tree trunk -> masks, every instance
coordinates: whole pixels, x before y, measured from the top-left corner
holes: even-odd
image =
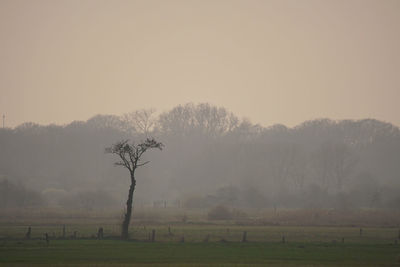
[[[128,231],[131,218],[133,202],[133,195],[135,188],[136,183],[133,172],[132,174],[131,172],[131,184],[129,189],[128,198],[127,203],[126,201],[127,206],[126,213],[125,212],[124,220],[122,224],[122,230],[121,237],[123,240],[127,240],[129,237],[129,233]]]

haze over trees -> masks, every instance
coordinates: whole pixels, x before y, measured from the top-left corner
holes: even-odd
[[[152,205],[159,200],[166,201],[171,205],[179,204],[191,208],[207,208],[219,205],[235,207],[270,208],[275,207],[298,208],[331,208],[340,209],[363,208],[387,208],[398,209],[400,205],[400,130],[392,124],[372,119],[335,121],[328,119],[307,121],[293,128],[280,125],[264,127],[239,118],[224,108],[206,104],[189,104],[177,106],[159,115],[152,110],[140,110],[120,116],[98,115],[86,121],[76,121],[66,125],[51,125],[43,126],[32,123],[25,123],[15,128],[0,129],[0,209],[37,205],[81,208],[87,210],[117,206],[124,202],[128,183],[124,169],[112,167],[113,159],[103,153],[104,147],[118,140],[144,140],[146,136],[153,136],[166,145],[164,154],[151,151],[142,156],[144,161],[151,157],[152,167],[138,169],[137,191],[135,205]],[[2,194],[11,190],[13,194]]]

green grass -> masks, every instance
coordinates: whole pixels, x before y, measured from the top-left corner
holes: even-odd
[[[168,232],[168,225],[133,226],[130,230],[133,239],[129,241],[123,241],[111,239],[118,234],[118,225],[103,225],[105,233],[106,240],[85,239],[96,233],[97,225],[67,225],[67,232],[69,236],[75,230],[82,239],[74,240],[51,239],[48,247],[44,240],[39,239],[45,232],[54,233],[57,238],[61,235],[62,225],[40,225],[32,226],[32,240],[22,240],[28,225],[16,225],[2,224],[0,228],[0,265],[13,266],[38,264],[43,265],[60,265],[77,264],[94,266],[135,264],[198,266],[212,264],[216,266],[231,265],[264,265],[268,264],[281,265],[298,265],[303,266],[318,265],[375,266],[379,265],[390,266],[400,266],[400,244],[395,246],[395,241],[398,236],[398,228],[363,228],[362,237],[357,227],[308,227],[256,226],[176,224],[171,225],[172,236]],[[152,229],[156,230],[156,243],[148,242],[148,234]],[[240,243],[243,231],[247,231],[248,243]],[[208,243],[201,242],[207,235],[211,236]],[[183,235],[186,243],[178,243]],[[284,234],[286,243],[280,242]]]
[[[151,264],[262,264],[313,265],[356,265],[360,266],[393,265],[398,264],[399,248],[392,245],[346,244],[298,243],[259,243],[255,242],[245,243],[220,243],[216,242],[210,243],[153,243],[111,240],[53,240],[48,247],[44,241],[11,241],[3,242],[0,247],[0,264],[55,264],[59,263],[68,264],[126,264],[130,263]]]

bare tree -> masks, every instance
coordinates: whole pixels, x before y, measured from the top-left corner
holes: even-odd
[[[147,137],[150,132],[151,132],[155,125],[155,114],[156,110],[154,109],[140,109],[142,110],[137,110],[133,112],[127,113],[123,115],[123,120],[129,127],[133,128],[134,132],[140,133],[145,135]]]
[[[133,194],[135,189],[136,183],[135,172],[137,168],[147,164],[149,161],[142,162],[141,160],[144,153],[148,150],[153,148],[157,148],[162,150],[163,144],[159,142],[152,138],[147,138],[145,141],[138,144],[132,143],[130,145],[129,140],[120,141],[107,148],[106,149],[106,153],[116,154],[120,160],[114,163],[117,166],[122,166],[129,170],[131,182],[131,184],[129,189],[128,198],[126,203],[127,207],[126,211],[122,225],[121,239],[128,239],[129,235],[128,230],[131,218],[133,201]]]
[[[196,104],[190,103],[184,105],[180,105],[172,109],[171,111],[161,114],[158,121],[158,126],[162,132],[169,134],[180,136],[199,134],[203,134],[212,137],[219,137],[231,132],[238,127],[239,119],[232,113],[221,107],[212,106],[207,103]]]
[[[321,180],[323,188],[328,192],[331,184],[336,182],[336,187],[335,184],[336,192],[341,192],[343,185],[345,181],[349,176],[353,170],[357,161],[356,157],[351,153],[349,146],[343,143],[334,143],[328,142],[321,145],[314,156],[315,156],[315,164],[314,168],[317,174]]]

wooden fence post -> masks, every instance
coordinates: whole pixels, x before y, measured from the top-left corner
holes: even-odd
[[[247,231],[245,231],[243,232],[242,241],[240,242],[247,242]]]
[[[64,223],[63,227],[62,238],[65,239],[66,237],[66,228]]]
[[[99,239],[103,239],[103,233],[104,235],[103,229],[101,226],[98,230],[97,237]]]
[[[31,237],[31,228],[29,225],[28,230],[25,236],[27,238],[25,239],[30,239]]]

